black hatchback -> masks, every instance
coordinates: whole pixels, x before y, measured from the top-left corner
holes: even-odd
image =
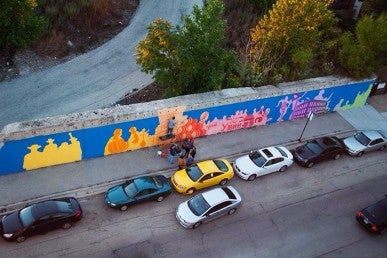
[[[386,228],[387,230],[387,195],[385,195],[385,198],[357,212],[356,216],[356,220],[368,230],[371,232],[376,233],[382,233]]]
[[[334,159],[336,160],[340,158],[345,151],[345,147],[341,140],[334,136],[327,136],[308,141],[306,144],[305,144],[296,148],[293,152],[294,160],[299,164],[308,168],[312,167],[316,163],[326,160],[330,159]]]
[[[82,216],[82,210],[80,205],[75,198],[69,197],[70,198],[65,198],[49,200],[44,201],[27,206],[20,210],[7,215],[2,218],[0,224],[0,232],[3,238],[9,241],[23,242],[27,236],[44,233],[57,228],[69,229],[72,225],[72,224],[80,220]]]

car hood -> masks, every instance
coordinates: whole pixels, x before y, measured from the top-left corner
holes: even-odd
[[[193,224],[199,221],[200,219],[200,217],[196,216],[191,210],[189,207],[187,202],[184,202],[179,205],[177,209],[178,216],[187,223]]]
[[[360,151],[364,149],[365,147],[365,146],[358,142],[354,136],[352,136],[347,138],[343,141],[346,146],[350,149],[354,151]]]
[[[296,156],[297,156],[303,159],[308,159],[316,157],[316,154],[313,152],[308,148],[304,145],[305,146],[301,146],[297,148],[296,148],[295,152]]]
[[[15,212],[3,217],[2,222],[3,229],[3,233],[9,234],[14,233],[20,230],[23,226],[20,221],[19,218],[18,212]]]
[[[250,158],[248,155],[246,155],[236,159],[235,163],[239,169],[243,172],[248,174],[255,173],[261,170]]]
[[[115,186],[111,188],[107,191],[106,196],[107,201],[111,202],[116,204],[125,203],[132,201],[132,199],[128,197],[124,191],[123,186],[121,185],[117,186]]]

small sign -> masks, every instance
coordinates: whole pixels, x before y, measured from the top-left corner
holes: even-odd
[[[311,112],[309,112],[307,117],[310,122],[312,120],[314,115],[313,112],[309,111]]]

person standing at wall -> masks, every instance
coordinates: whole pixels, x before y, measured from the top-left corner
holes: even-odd
[[[176,126],[175,116],[174,116],[168,120],[168,126],[167,135],[172,135],[175,124]]]
[[[178,161],[178,168],[179,170],[184,169],[186,164],[185,163],[184,155],[180,155]]]
[[[168,162],[171,164],[173,164],[174,157],[176,154],[176,144],[172,144],[169,149]]]

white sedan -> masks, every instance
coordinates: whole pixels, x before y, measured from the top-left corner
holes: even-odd
[[[192,228],[194,229],[201,225],[202,223],[207,222],[227,214],[230,215],[234,213],[237,209],[241,202],[241,197],[237,191],[231,186],[225,186],[212,189],[197,195],[179,205],[176,210],[176,217],[179,222],[183,227],[188,228]]]
[[[387,131],[383,132],[384,131],[368,130],[358,132],[354,135],[344,139],[343,141],[345,145],[347,152],[351,155],[360,157],[366,152],[377,150],[384,150],[387,146]]]
[[[234,170],[242,179],[251,181],[260,176],[279,171],[282,172],[286,170],[289,166],[293,164],[293,156],[290,151],[286,148],[282,146],[274,146],[260,149],[255,151],[251,151],[249,155],[246,155],[239,158],[233,163]]]

